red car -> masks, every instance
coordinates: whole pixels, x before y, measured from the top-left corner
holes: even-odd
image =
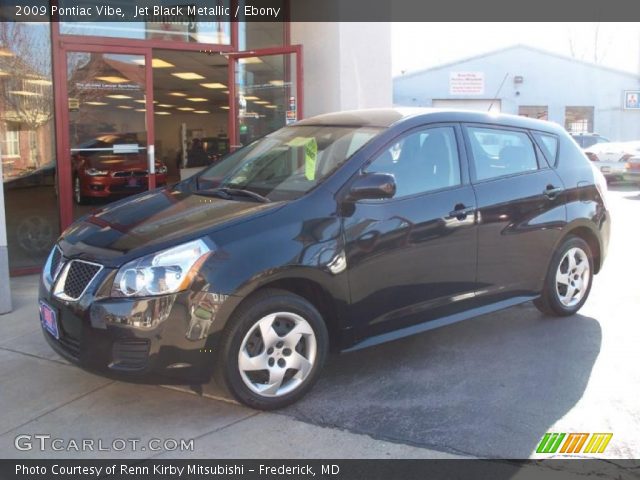
[[[149,177],[146,146],[145,142],[140,142],[136,133],[128,133],[122,134],[110,133],[101,135],[72,149],[73,183],[74,200],[79,204],[84,204],[95,198],[107,198],[113,196],[127,196],[147,190]],[[156,184],[159,187],[167,184],[167,166],[156,161]]]

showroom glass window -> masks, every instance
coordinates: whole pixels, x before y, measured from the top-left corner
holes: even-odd
[[[0,140],[0,153],[5,195],[6,215],[10,267],[13,272],[42,265],[51,246],[59,234],[58,204],[55,186],[56,170],[53,93],[52,87],[50,25],[45,23],[16,23],[2,22],[0,26]]]
[[[194,0],[173,13],[165,13],[158,11],[154,11],[154,7],[168,4],[164,3],[153,4],[147,3],[140,6],[148,5],[148,14],[142,16],[139,21],[115,22],[73,22],[74,18],[66,17],[61,17],[60,30],[61,34],[110,37],[144,40],[225,45],[231,45],[231,25],[226,16],[220,14],[218,21],[210,21],[215,17],[207,16],[205,22],[186,7],[210,8],[219,7],[230,8],[230,0],[207,1],[203,0]],[[133,19],[132,1],[128,0],[115,0],[108,3],[114,8],[119,7],[129,12]],[[74,0],[59,0],[60,8],[76,6],[78,2]],[[89,5],[99,5],[101,2],[85,2]]]
[[[437,127],[423,130],[407,135],[387,149],[380,155],[366,168],[366,172],[388,173],[394,175],[396,183],[396,194],[394,198],[398,198],[455,186],[461,184],[460,168],[455,133],[453,127]]]

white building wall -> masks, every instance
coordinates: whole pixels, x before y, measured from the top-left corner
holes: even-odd
[[[640,111],[626,111],[622,109],[623,91],[640,88],[640,78],[631,74],[627,74],[572,60],[526,47],[516,47],[421,72],[394,78],[394,104],[406,106],[431,106],[432,99],[477,98],[501,98],[502,112],[517,114],[519,106],[548,106],[549,120],[565,125],[565,106],[594,106],[594,131],[613,140],[640,140]],[[485,72],[485,94],[481,96],[452,96],[449,92],[449,72]],[[519,85],[514,84],[513,76],[523,76],[523,83]],[[502,89],[497,93],[504,76],[508,75]]]
[[[390,107],[392,102],[391,51],[391,28],[389,23],[293,22],[291,26],[291,43],[303,45],[304,65],[304,84],[305,116],[308,117],[329,112],[354,109],[382,107]]]

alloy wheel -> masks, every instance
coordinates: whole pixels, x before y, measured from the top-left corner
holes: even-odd
[[[561,303],[567,307],[572,307],[578,304],[583,298],[588,289],[590,280],[590,269],[588,256],[582,248],[573,247],[566,252],[559,264],[556,275],[556,292]]]
[[[303,317],[291,312],[278,312],[264,316],[253,325],[243,339],[238,355],[238,366],[243,382],[252,392],[265,397],[280,397],[297,389],[308,377],[315,363],[317,354],[317,340],[312,327]]]

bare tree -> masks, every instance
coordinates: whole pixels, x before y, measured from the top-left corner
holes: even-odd
[[[22,124],[28,130],[34,130],[50,121],[53,115],[53,98],[51,78],[51,58],[49,41],[46,29],[37,29],[26,24],[3,22],[0,25],[0,93],[0,119],[6,122],[14,122]]]
[[[569,29],[567,36],[569,51],[571,57],[584,61],[590,61],[597,64],[601,64],[604,60],[611,44],[611,36],[603,38],[600,22],[594,22],[587,33],[581,32],[575,30]]]

